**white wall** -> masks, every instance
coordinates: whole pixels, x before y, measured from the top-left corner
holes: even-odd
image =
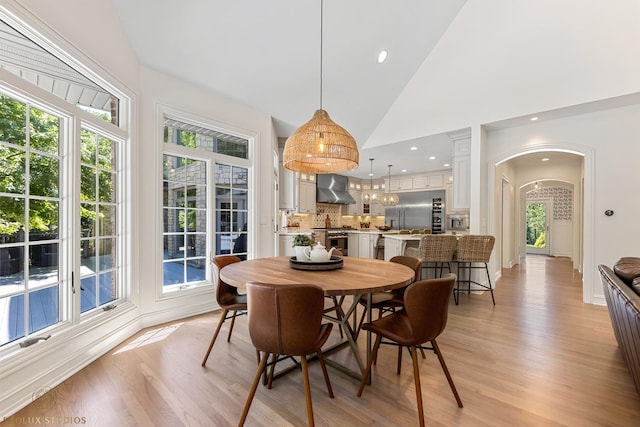
[[[443,36],[366,142],[365,148],[448,132],[473,126],[632,93],[640,92],[640,57],[637,53],[640,27],[637,22],[640,11],[640,3],[636,0],[535,0],[468,0]]]
[[[265,178],[272,174],[273,152],[277,147],[271,116],[250,109],[218,95],[140,66],[132,53],[111,3],[102,1],[68,0],[44,1],[28,0],[18,1],[7,0],[1,5],[80,60],[132,98],[132,109],[126,121],[131,124],[130,140],[131,184],[131,220],[129,233],[126,237],[131,243],[132,256],[128,265],[132,287],[132,300],[89,322],[92,328],[72,328],[63,333],[57,333],[45,342],[23,349],[14,344],[3,349],[0,358],[0,419],[8,416],[31,401],[34,392],[42,387],[53,387],[144,327],[214,309],[215,301],[213,289],[192,291],[161,298],[158,291],[162,275],[161,259],[154,256],[157,248],[162,246],[160,205],[161,189],[162,140],[158,132],[158,103],[244,131],[253,137],[256,143],[253,153],[256,157],[253,178],[257,186],[250,212],[256,238],[255,256],[269,256],[275,253],[273,226],[275,209],[273,180]]]
[[[63,0],[50,1],[32,0],[3,0],[3,3],[23,16],[30,16],[29,20],[36,25],[47,27],[60,36],[56,38],[56,44],[69,46],[84,55],[83,62],[93,62],[121,83],[132,88],[136,87],[138,79],[138,63],[121,26],[116,12],[109,1]]]
[[[513,169],[509,162],[504,162],[495,167],[495,187],[494,192],[497,196],[494,201],[494,212],[496,212],[495,222],[496,254],[495,258],[496,262],[496,270],[502,268],[510,268],[518,262],[517,245],[516,219],[517,191]],[[507,188],[503,190],[503,183]],[[500,195],[506,196],[502,200]]]
[[[637,243],[640,233],[637,223],[640,213],[640,199],[634,196],[640,193],[640,181],[637,177],[637,159],[640,154],[640,106],[636,105],[520,127],[489,132],[487,158],[488,164],[495,164],[518,153],[548,149],[565,149],[585,153],[584,166],[584,302],[604,303],[603,293],[596,267],[599,263],[611,265],[621,256],[640,256]],[[603,214],[608,209],[615,211],[615,215],[609,218]],[[578,197],[582,190],[579,182],[574,194]],[[494,177],[490,175],[489,182],[492,187]],[[492,190],[488,197],[495,197]]]
[[[273,141],[271,117],[248,108],[189,84],[142,66],[140,70],[140,83],[141,145],[145,153],[136,165],[136,171],[139,175],[140,187],[148,190],[141,192],[137,203],[141,208],[139,227],[140,238],[145,244],[139,261],[142,310],[146,325],[213,309],[214,299],[213,290],[195,290],[180,298],[157,296],[157,285],[162,282],[161,231],[163,226],[161,210],[162,194],[160,185],[162,178],[162,117],[161,108],[167,107],[216,125],[223,129],[233,130],[255,138],[255,155],[257,159],[255,170],[250,169],[250,178],[256,186],[250,206],[265,207],[259,209],[249,208],[249,228],[254,231],[257,244],[254,248],[254,257],[274,256],[273,229],[269,224],[274,220],[271,209],[274,188],[271,182]]]

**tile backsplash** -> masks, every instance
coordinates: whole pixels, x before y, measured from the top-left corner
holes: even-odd
[[[299,224],[300,229],[322,228],[326,227],[327,216],[328,217],[332,228],[339,228],[343,226],[350,226],[357,229],[360,228],[360,222],[369,222],[372,229],[377,225],[385,225],[385,220],[384,216],[367,216],[342,215],[342,205],[320,204],[316,205],[316,214],[296,214],[288,218],[288,224]]]

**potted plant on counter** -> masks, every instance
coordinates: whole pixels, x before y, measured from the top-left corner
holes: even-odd
[[[305,247],[310,247],[312,243],[312,239],[310,236],[303,234],[297,234],[294,238],[292,242],[292,247],[294,247],[296,254],[296,259],[299,261],[308,261],[309,259],[305,252]]]

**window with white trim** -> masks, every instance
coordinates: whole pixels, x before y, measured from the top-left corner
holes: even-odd
[[[117,127],[121,106],[121,99],[93,83],[84,85],[90,80],[40,46],[54,46],[39,38],[39,45],[23,35],[26,27],[16,21],[22,32],[15,31],[6,23],[0,10],[0,100],[0,244],[0,348],[15,341],[24,341],[32,335],[48,336],[66,325],[80,324],[86,319],[101,315],[102,308],[129,295],[124,282],[124,211],[125,173],[123,169],[127,132]],[[23,61],[14,61],[11,56],[23,56]],[[60,74],[53,73],[47,66],[55,68]],[[81,86],[88,90],[80,97]],[[59,90],[63,87],[67,88],[66,96]]]
[[[218,130],[176,119],[164,117],[163,192],[163,249],[162,253],[163,271],[162,291],[167,292],[203,285],[210,285],[210,258],[215,255],[230,253],[246,260],[249,250],[247,243],[251,234],[248,223],[248,139]]]

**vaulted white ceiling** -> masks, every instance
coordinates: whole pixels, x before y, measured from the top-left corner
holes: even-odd
[[[374,176],[386,176],[388,164],[394,164],[393,173],[442,169],[444,163],[451,163],[451,145],[445,133],[476,125],[506,126],[525,123],[533,113],[548,121],[558,114],[571,114],[574,107],[584,111],[600,108],[602,99],[636,103],[640,85],[640,57],[635,50],[640,43],[640,3],[635,0],[537,0],[533,2],[525,0],[324,0],[323,75],[322,103],[333,119],[351,132],[361,146],[361,166],[353,175],[368,177],[370,156],[374,158]],[[320,103],[320,0],[190,0],[179,2],[168,0],[112,0],[140,63],[201,86],[273,116],[279,137],[285,137],[310,118]],[[379,50],[388,49],[389,59],[383,64],[375,63]],[[411,145],[419,146],[418,152],[408,151]],[[430,154],[438,158],[429,162]]]

